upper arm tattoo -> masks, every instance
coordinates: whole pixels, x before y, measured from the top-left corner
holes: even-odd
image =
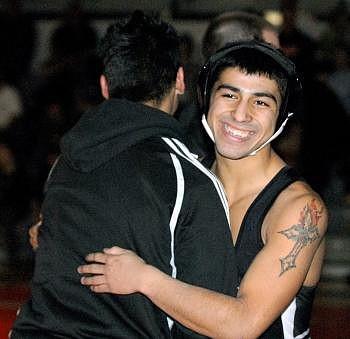
[[[309,203],[311,204],[306,204],[300,214],[299,220],[297,224],[293,225],[289,228],[278,232],[295,242],[294,246],[288,255],[284,257],[280,258],[281,268],[280,276],[287,271],[292,268],[296,267],[296,261],[297,257],[302,249],[313,242],[320,237],[318,226],[318,222],[321,217],[323,212],[323,208],[318,209],[316,205],[315,198]]]

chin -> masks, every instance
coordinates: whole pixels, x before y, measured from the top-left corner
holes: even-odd
[[[238,160],[243,158],[248,155],[245,152],[244,154],[240,153],[236,153],[221,151],[218,150],[217,153],[222,157],[228,159],[234,160]]]
[[[225,147],[217,147],[216,150],[218,154],[223,157],[228,159],[237,160],[247,157],[251,151],[250,152],[250,148],[245,150],[232,150],[232,146],[229,146]]]

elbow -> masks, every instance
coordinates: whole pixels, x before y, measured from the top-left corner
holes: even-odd
[[[242,300],[236,299],[240,304],[240,307],[235,307],[234,310],[232,309],[224,311],[221,318],[221,322],[218,326],[218,331],[211,337],[218,339],[253,339],[257,338],[265,331],[269,324],[264,320],[264,316],[258,312],[257,308],[252,308],[245,304]]]
[[[220,339],[255,339],[259,337],[263,332],[261,331],[257,331],[257,329],[255,325],[251,323],[249,323],[249,320],[246,320],[245,323],[242,323],[238,326],[233,326],[229,323],[222,326],[221,327],[219,335],[215,336],[213,336],[213,338]]]
[[[219,339],[254,339],[258,338],[261,333],[256,331],[256,330],[253,325],[245,324],[240,327],[240,328],[229,326],[224,326],[225,328],[220,334],[219,336],[214,336],[214,338]]]

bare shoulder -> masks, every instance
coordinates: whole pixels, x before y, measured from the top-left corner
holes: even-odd
[[[320,196],[306,183],[298,180],[283,191],[276,200],[269,212],[264,222],[265,234],[268,237],[271,232],[292,233],[293,231],[305,232],[309,232],[309,236],[313,232],[313,236],[321,240],[326,232],[328,220],[328,213],[325,204]]]
[[[279,195],[266,217],[263,224],[262,235],[265,245],[265,249],[269,252],[271,256],[279,257],[280,265],[280,269],[279,276],[292,271],[302,279],[303,283],[312,286],[318,283],[320,275],[324,254],[324,243],[325,234],[327,229],[328,217],[327,209],[321,197],[305,183],[299,181],[292,184]]]

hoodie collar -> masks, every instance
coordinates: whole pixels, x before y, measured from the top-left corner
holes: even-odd
[[[75,169],[85,172],[91,171],[106,162],[119,153],[140,142],[151,137],[159,136],[164,137],[174,137],[184,141],[184,134],[181,126],[175,118],[168,114],[158,109],[122,99],[110,99],[84,113],[78,122],[68,133],[64,135],[61,141],[61,149],[63,158]]]

